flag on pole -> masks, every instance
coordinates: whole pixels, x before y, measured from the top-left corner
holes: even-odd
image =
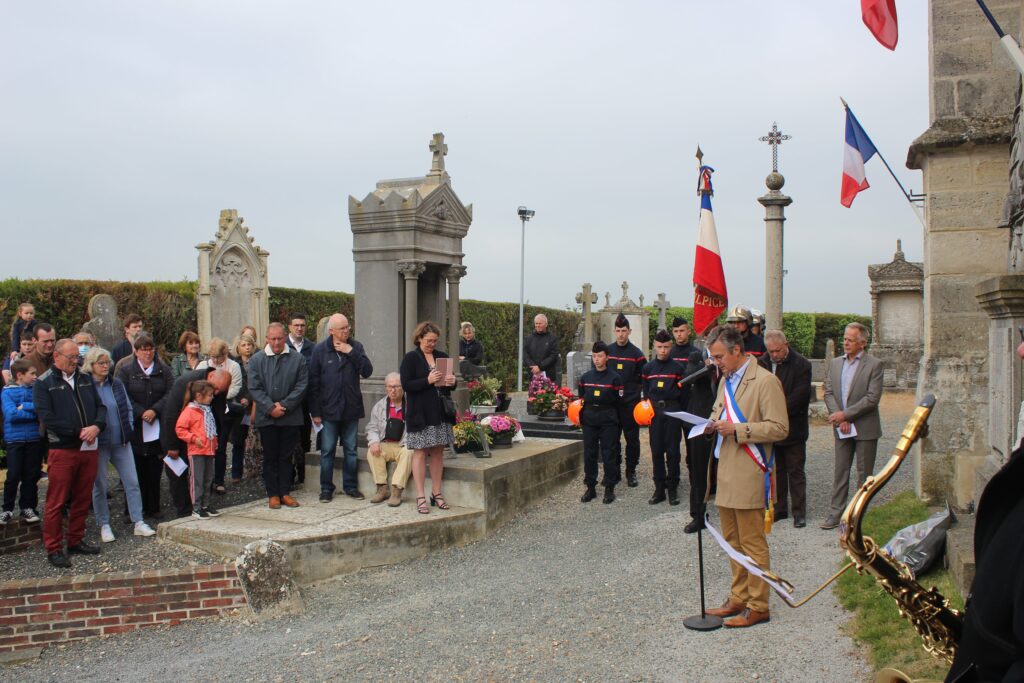
[[[704,335],[727,306],[727,293],[724,272],[711,201],[712,193],[711,174],[715,171],[711,167],[701,165],[697,192],[701,198],[698,239],[694,264],[693,284],[695,288],[694,305],[694,329],[698,335]]]
[[[864,23],[878,41],[885,47],[891,50],[895,49],[898,39],[898,27],[895,0],[861,0],[862,18]]]
[[[841,191],[841,204],[849,209],[857,194],[870,186],[866,178],[864,166],[867,161],[878,152],[857,119],[847,106],[846,111],[846,121],[843,168]]]

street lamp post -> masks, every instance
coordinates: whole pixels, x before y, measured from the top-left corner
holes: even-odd
[[[535,215],[535,211],[527,208],[523,206],[519,206],[517,212],[522,224],[521,245],[521,266],[519,312],[519,333],[517,391],[522,392],[524,345],[524,292],[525,270],[525,224]]]

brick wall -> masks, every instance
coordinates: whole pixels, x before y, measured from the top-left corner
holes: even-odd
[[[52,579],[8,581],[0,584],[0,654],[104,635],[121,633],[148,626],[176,624],[189,619],[217,616],[246,604],[234,564],[201,566],[182,569],[71,576]]]
[[[41,523],[25,523],[19,514],[14,519],[6,525],[0,526],[0,554],[5,554],[17,552],[35,544],[41,543]]]

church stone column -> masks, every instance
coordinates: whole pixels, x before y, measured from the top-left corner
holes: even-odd
[[[204,347],[212,337],[212,316],[210,275],[211,255],[215,245],[211,242],[196,245],[198,256],[197,319],[198,333]]]
[[[765,220],[766,231],[765,254],[765,319],[766,329],[782,329],[783,293],[783,228],[785,220],[784,208],[792,203],[792,199],[780,192],[785,180],[781,173],[774,171],[767,176],[765,183],[770,192],[758,198],[758,202],[764,206],[766,211]]]
[[[404,343],[403,347],[408,344],[412,334],[417,324],[418,310],[418,277],[425,272],[426,268],[425,262],[420,260],[401,260],[396,263],[398,271],[404,276],[405,291],[404,304],[404,312],[405,330],[403,336]]]
[[[444,271],[448,286],[448,335],[450,347],[448,351],[450,356],[457,359],[458,353],[458,348],[460,317],[460,300],[459,287],[461,278],[465,276],[467,268],[461,265],[454,265]]]

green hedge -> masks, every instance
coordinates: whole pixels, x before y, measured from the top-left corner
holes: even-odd
[[[354,312],[354,296],[348,293],[298,289],[279,287],[270,287],[269,307],[271,320],[286,322],[293,312],[303,312],[307,317],[307,336],[315,339],[319,320],[334,313],[342,313],[346,315],[355,329]]]
[[[850,314],[814,313],[815,330],[814,346],[812,352],[812,358],[824,358],[827,339],[833,339],[835,343],[836,354],[842,353],[842,340],[845,328],[850,322],[860,322],[868,328],[870,337],[872,322],[870,316],[865,316]]]
[[[501,381],[505,391],[515,391],[518,360],[518,303],[485,302],[473,300],[461,300],[460,313],[462,320],[472,322],[476,331],[476,337],[484,347],[484,360],[490,374]],[[577,312],[527,305],[524,308],[524,335],[528,336],[533,330],[533,317],[539,313],[545,313],[549,322],[549,330],[558,336],[563,358],[572,348],[581,317]]]
[[[783,330],[791,347],[806,357],[810,357],[814,346],[816,328],[815,324],[816,314],[798,313],[783,313]]]

